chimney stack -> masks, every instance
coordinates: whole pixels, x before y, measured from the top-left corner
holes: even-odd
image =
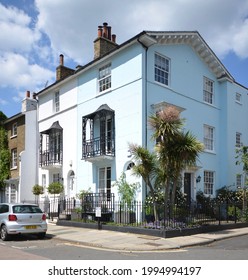
[[[59,65],[56,69],[56,81],[62,80],[63,79],[67,77],[68,76],[72,75],[74,72],[74,70],[70,68],[64,66],[64,55],[62,54],[60,54],[59,59]]]
[[[102,26],[98,26],[98,36],[96,40],[94,42],[94,59],[101,57],[110,52],[118,46],[118,45],[116,42],[116,36],[115,34],[111,35],[111,26],[109,26],[107,22],[104,22]]]

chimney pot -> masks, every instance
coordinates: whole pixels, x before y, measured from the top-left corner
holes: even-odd
[[[98,37],[102,37],[103,33],[102,26],[98,26]]]
[[[108,38],[111,42],[111,26],[108,26]]]
[[[112,42],[116,43],[116,34],[112,34]]]
[[[30,98],[30,91],[26,91],[26,98]]]
[[[103,37],[108,38],[108,23],[104,22],[103,25]]]
[[[63,66],[64,64],[64,58],[63,54],[60,54],[60,65]]]

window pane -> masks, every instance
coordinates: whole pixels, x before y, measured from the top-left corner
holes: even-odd
[[[214,173],[211,171],[204,171],[204,194],[207,194],[212,195],[213,193],[214,177]]]
[[[169,59],[166,58],[157,54],[155,54],[155,81],[156,81],[163,84],[168,85],[169,83]]]
[[[206,125],[204,127],[204,141],[205,149],[208,150],[213,151],[214,149],[214,128]]]
[[[99,69],[99,92],[102,92],[106,90],[111,88],[111,64],[108,64],[103,67]]]
[[[205,77],[204,76],[204,81],[203,96],[203,100],[208,103],[211,104],[213,104],[214,85],[214,82],[211,80]]]

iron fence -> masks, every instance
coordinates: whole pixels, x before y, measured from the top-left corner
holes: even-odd
[[[92,194],[83,196],[81,199],[56,199],[40,203],[39,204],[42,210],[46,212],[49,218],[56,217],[60,219],[75,220],[80,220],[84,222],[91,222],[99,221],[106,223],[158,229],[161,228],[182,228],[192,226],[197,226],[215,224],[232,223],[236,223],[240,221],[248,221],[248,213],[247,208],[244,209],[242,203],[232,202],[225,202],[205,205],[194,203],[190,205],[173,205],[160,203],[160,204],[147,203],[140,201],[136,201],[129,203],[121,201],[115,201],[114,194]],[[96,214],[100,207],[100,219]]]

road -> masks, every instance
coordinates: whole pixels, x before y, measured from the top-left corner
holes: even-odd
[[[44,240],[40,240],[33,236],[21,236],[7,242],[0,241],[0,260],[29,260],[33,259],[36,260],[40,259],[59,260],[129,260],[209,260],[248,260],[248,235],[217,241],[208,245],[191,247],[168,251],[146,252],[136,252],[112,251],[103,249],[86,247],[80,244],[74,242],[70,242],[54,238],[48,235]]]

